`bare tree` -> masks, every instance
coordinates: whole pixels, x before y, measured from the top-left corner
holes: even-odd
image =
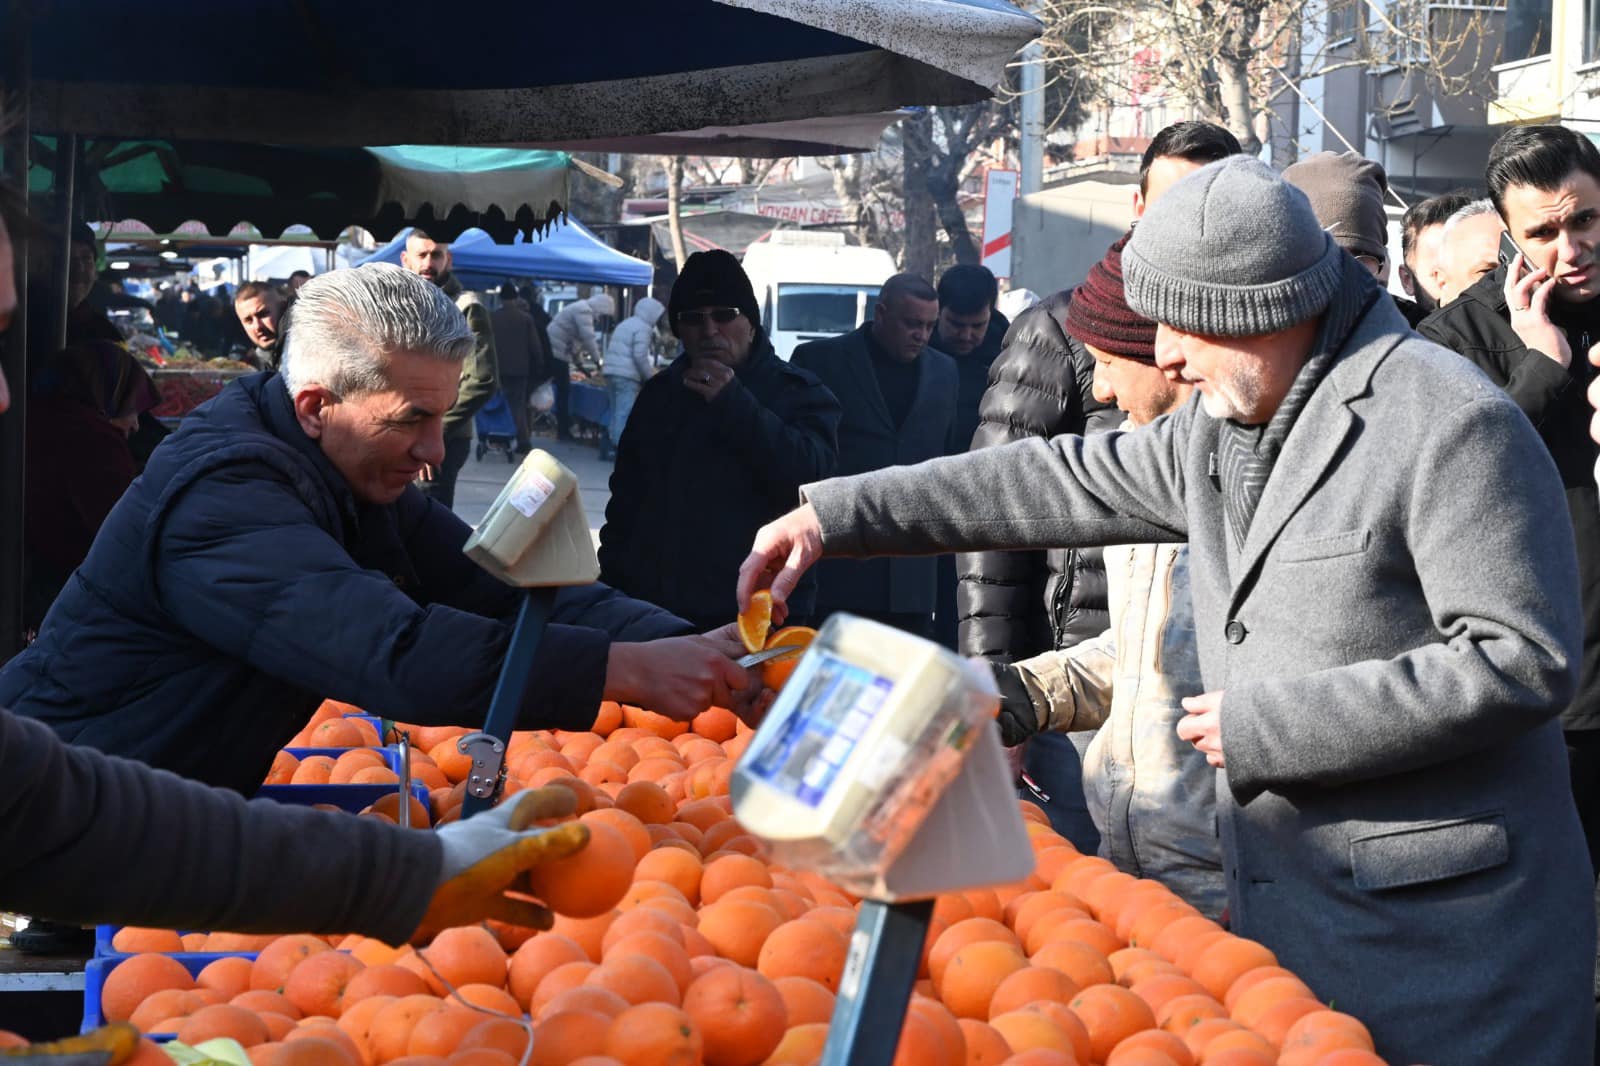
[[[681,213],[685,163],[685,156],[671,156],[667,161],[668,225],[675,265],[681,270],[687,258],[682,225]]]
[[[932,118],[928,111],[920,111],[901,121],[903,182],[904,246],[902,270],[931,279],[936,268],[936,211],[930,183],[934,154]]]
[[[1485,94],[1499,50],[1482,6],[1454,8],[1413,0],[1226,0],[1038,0],[1037,12],[1047,27],[1042,41],[1051,82],[1070,75],[1080,98],[1099,108],[1185,105],[1230,129],[1249,153],[1260,149],[1274,103],[1305,80],[1351,68],[1408,71],[1415,91],[1429,90],[1442,95]],[[1394,111],[1408,107],[1411,100],[1388,100],[1381,105]]]

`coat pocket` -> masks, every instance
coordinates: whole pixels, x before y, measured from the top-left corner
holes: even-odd
[[[1509,861],[1509,838],[1502,813],[1492,812],[1467,818],[1414,825],[1395,830],[1351,838],[1350,852],[1354,883],[1359,889],[1377,891],[1441,881],[1498,867]]]
[[[1335,558],[1364,552],[1370,547],[1371,533],[1369,529],[1358,529],[1343,532],[1281,541],[1272,554],[1276,561],[1286,563]]]

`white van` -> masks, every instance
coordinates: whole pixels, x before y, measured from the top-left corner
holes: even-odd
[[[872,317],[874,303],[882,283],[896,272],[892,258],[883,249],[847,246],[843,233],[823,231],[776,230],[764,241],[748,246],[742,265],[752,284],[761,310],[763,327],[781,359],[788,361],[797,345],[850,332]]]

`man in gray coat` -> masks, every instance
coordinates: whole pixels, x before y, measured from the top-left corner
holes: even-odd
[[[1255,159],[1234,156],[1183,179],[1144,218],[1123,255],[1129,305],[1158,323],[1157,362],[1200,394],[1178,411],[1134,432],[1037,440],[806,487],[806,505],[762,530],[741,572],[740,599],[770,580],[777,601],[815,558],[1187,540],[1204,691],[1187,699],[1178,731],[1219,767],[1217,806],[1233,931],[1263,941],[1323,999],[1365,1021],[1389,1062],[1589,1064],[1594,1040],[1590,988],[1595,933],[1589,868],[1567,778],[1558,714],[1575,689],[1582,635],[1573,535],[1560,514],[1562,483],[1534,429],[1508,398],[1471,365],[1415,335],[1369,275],[1320,229],[1305,198]]]

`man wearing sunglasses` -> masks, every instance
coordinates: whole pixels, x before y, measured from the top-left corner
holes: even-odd
[[[781,361],[761,328],[754,290],[738,261],[726,251],[710,250],[689,256],[672,290],[666,315],[683,348],[676,361],[644,384],[619,439],[599,554],[604,582],[713,629],[726,624],[736,613],[732,584],[755,530],[793,506],[800,484],[835,471],[840,404],[813,374]],[[792,623],[808,620],[815,588],[807,586],[789,612]]]

